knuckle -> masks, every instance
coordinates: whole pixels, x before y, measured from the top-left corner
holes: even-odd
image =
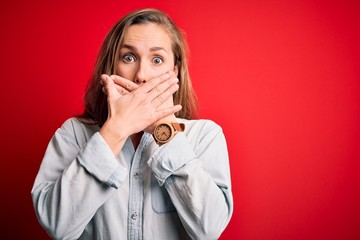
[[[151,121],[155,121],[157,117],[156,113],[154,109],[153,108],[150,112],[149,116],[150,116]]]
[[[159,102],[162,103],[164,102],[163,96],[161,94],[158,98]]]
[[[173,84],[170,78],[167,82],[166,80],[166,82],[168,86],[172,86]]]
[[[169,89],[166,91],[167,96],[169,96],[173,94],[175,92]]]

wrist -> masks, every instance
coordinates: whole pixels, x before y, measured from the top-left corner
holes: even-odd
[[[144,131],[152,134],[155,128],[156,127],[160,124],[163,123],[168,123],[172,122],[176,123],[177,121],[177,119],[174,114],[171,115],[164,118],[160,119],[149,126],[145,129],[144,130]]]
[[[162,145],[172,140],[177,133],[182,132],[185,130],[185,126],[183,123],[171,122],[164,122],[159,124],[155,127],[152,135],[153,135],[155,141],[158,145]]]
[[[116,157],[120,152],[124,143],[128,137],[129,136],[124,129],[121,129],[112,119],[108,119],[104,124],[99,131],[100,134],[109,146],[113,152]]]

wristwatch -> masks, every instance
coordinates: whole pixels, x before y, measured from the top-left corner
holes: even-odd
[[[176,133],[184,131],[185,127],[185,124],[181,123],[173,122],[169,123],[161,123],[155,127],[154,131],[153,132],[153,136],[154,138],[156,143],[160,145],[164,144],[170,141],[176,134]]]

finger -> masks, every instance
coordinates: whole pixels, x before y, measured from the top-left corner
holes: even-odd
[[[140,87],[137,89],[141,89],[142,92],[147,93],[153,89],[155,87],[161,83],[167,80],[171,80],[171,75],[170,73],[166,73],[158,77],[156,77],[148,81]]]
[[[177,105],[167,108],[160,109],[155,112],[155,113],[157,120],[167,117],[181,110],[182,108],[182,106],[180,105]]]
[[[101,77],[102,82],[103,86],[103,92],[110,97],[119,95],[119,93],[117,89],[116,90],[116,86],[112,79],[107,75],[103,74]]]
[[[159,97],[159,100],[162,101],[165,99],[163,98],[167,98],[167,94],[163,96],[160,95],[167,91],[170,87],[177,84],[179,80],[177,78],[173,78],[169,80],[162,83],[158,85],[150,91],[147,97],[147,101],[150,102],[151,102],[157,97]],[[178,89],[170,89],[175,91]]]
[[[103,87],[105,85],[104,80],[109,76],[106,74],[102,74],[100,77],[100,83]]]
[[[174,70],[170,70],[172,71],[169,71],[170,77],[171,78],[177,77],[177,75],[176,75]]]
[[[122,87],[116,84],[115,85],[115,86],[117,90],[121,95],[125,95],[129,93],[129,91]]]
[[[157,108],[162,104],[169,98],[178,90],[179,86],[177,84],[173,84],[175,85],[172,85],[162,93],[157,96],[157,97],[153,99],[152,103],[154,108],[156,109]]]
[[[102,88],[103,93],[107,95],[107,88],[105,86],[105,82],[107,77],[109,77],[108,75],[104,74],[102,74],[101,77],[100,83],[103,87]],[[120,86],[115,84],[115,86],[117,90],[121,95],[125,95],[129,92]]]
[[[121,77],[117,75],[111,75],[111,77],[113,80],[115,84],[119,85],[128,91],[130,91],[134,90],[138,88],[138,85],[135,83],[125,78]]]

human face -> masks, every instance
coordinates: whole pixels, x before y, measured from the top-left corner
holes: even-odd
[[[165,73],[173,70],[177,76],[178,68],[174,65],[174,55],[171,46],[171,40],[167,31],[160,25],[152,23],[148,23],[144,24],[138,24],[130,26],[125,34],[123,42],[120,48],[120,53],[118,67],[118,74],[121,76],[138,84],[142,84],[151,79]]]

